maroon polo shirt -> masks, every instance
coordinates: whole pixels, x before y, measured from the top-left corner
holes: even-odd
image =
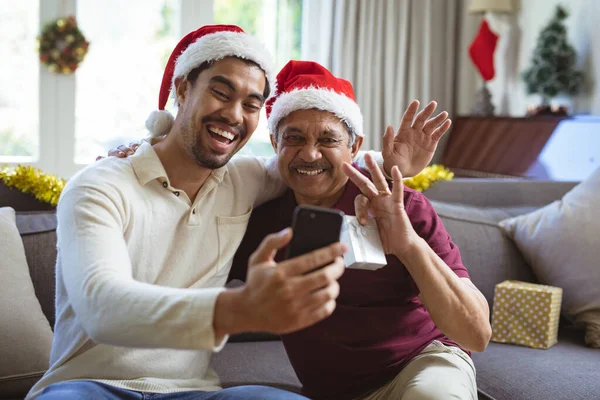
[[[375,271],[348,269],[339,280],[340,292],[334,313],[328,318],[312,326],[291,334],[283,335],[282,339],[291,362],[303,387],[303,394],[314,399],[352,399],[381,386],[397,375],[407,363],[433,341],[438,340],[447,345],[458,346],[438,329],[418,297],[418,287],[405,267],[395,256],[387,255],[387,266]],[[236,254],[230,275],[231,279],[245,280],[248,260],[265,236],[291,226],[293,212],[297,204],[292,191],[253,210],[245,236]],[[468,273],[462,262],[459,250],[450,237],[432,206],[423,194],[405,187],[404,192],[405,209],[415,230],[459,277],[469,277]],[[354,199],[360,192],[356,185],[349,180],[342,196],[334,208],[354,216]],[[276,261],[284,260],[285,248],[277,252]]]

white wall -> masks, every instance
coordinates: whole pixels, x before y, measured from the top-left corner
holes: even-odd
[[[570,42],[575,48],[578,56],[579,67],[584,69],[585,79],[584,89],[576,98],[558,97],[552,103],[570,105],[572,113],[600,115],[600,36],[597,32],[600,25],[600,0],[521,0],[516,14],[511,16],[492,15],[489,19],[492,27],[500,36],[495,56],[496,77],[489,84],[493,97],[492,101],[496,107],[496,115],[523,116],[528,105],[539,104],[539,95],[527,95],[520,73],[529,66],[530,58],[540,32],[554,15],[556,5],[561,4],[568,10],[570,15],[565,22]],[[463,7],[463,22],[459,55],[459,65],[457,110],[460,115],[469,114],[475,91],[481,86],[481,79],[468,57],[468,47],[476,32],[480,17],[465,14],[467,7]],[[468,7],[468,0],[464,3]]]

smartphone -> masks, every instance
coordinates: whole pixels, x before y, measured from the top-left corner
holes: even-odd
[[[292,258],[332,244],[340,241],[340,237],[344,216],[343,211],[313,206],[300,205],[295,208],[292,225],[293,235],[291,242],[288,247],[287,258]]]

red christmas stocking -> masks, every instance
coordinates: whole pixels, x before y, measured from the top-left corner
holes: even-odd
[[[494,63],[494,54],[499,36],[491,30],[486,19],[483,19],[478,32],[469,48],[469,54],[472,61],[479,71],[483,79],[486,81],[492,80],[495,74]]]

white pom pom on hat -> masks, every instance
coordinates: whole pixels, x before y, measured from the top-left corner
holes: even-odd
[[[263,44],[256,38],[246,33],[240,28],[234,25],[206,25],[186,35],[177,45],[171,54],[164,72],[159,94],[158,111],[153,111],[149,116],[146,122],[146,127],[149,131],[151,137],[158,137],[168,134],[174,123],[174,116],[164,109],[170,93],[175,91],[175,78],[184,77],[193,69],[208,61],[219,60],[229,56],[250,60],[258,64],[265,73],[268,85],[270,85],[272,96],[276,90],[276,81],[272,56]]]
[[[168,134],[172,127],[174,123],[174,119],[173,115],[169,112],[165,110],[155,110],[150,113],[145,123],[146,127],[150,133],[150,137],[154,138],[162,136]]]

